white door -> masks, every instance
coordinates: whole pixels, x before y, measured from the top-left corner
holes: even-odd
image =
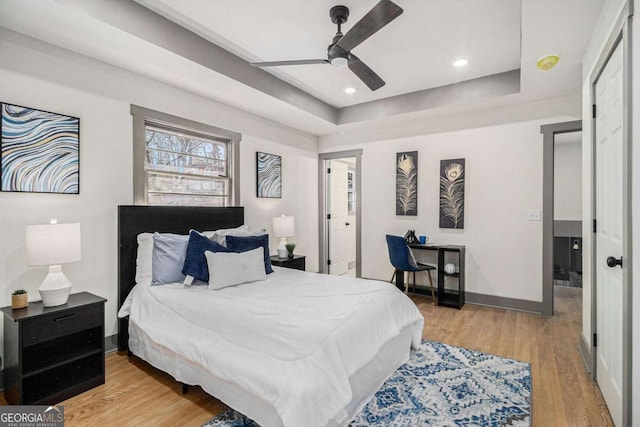
[[[348,179],[347,175],[348,171],[348,166],[344,163],[335,160],[328,162],[330,170],[329,177],[330,197],[328,202],[330,217],[328,221],[329,239],[329,247],[328,260],[330,260],[329,269],[329,274],[336,275],[340,275],[345,274],[348,270],[348,235],[347,231],[348,215],[348,189],[347,185]]]
[[[614,422],[618,426],[622,426],[623,320],[623,274],[621,266],[608,267],[607,258],[621,259],[624,240],[623,229],[623,65],[622,49],[619,44],[605,67],[595,86],[596,104],[596,120],[595,124],[596,162],[596,256],[595,261],[597,296],[596,308],[597,326],[597,380]]]

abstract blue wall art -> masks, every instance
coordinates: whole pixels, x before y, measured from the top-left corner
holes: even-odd
[[[282,160],[281,156],[265,153],[257,152],[257,197],[262,198],[282,198]]]
[[[1,191],[12,192],[29,192],[79,194],[79,118],[0,102],[1,113],[0,138],[0,163]]]

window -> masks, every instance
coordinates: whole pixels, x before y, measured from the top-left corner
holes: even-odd
[[[238,154],[238,143],[240,139],[238,134],[210,126],[138,107],[132,106],[134,121],[134,196],[136,204],[160,205],[229,206],[238,200],[238,190],[234,185],[238,171],[234,164]]]

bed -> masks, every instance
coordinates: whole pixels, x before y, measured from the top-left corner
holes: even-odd
[[[190,229],[204,230],[237,227],[244,223],[244,209],[239,207],[221,208],[119,206],[119,306],[121,318],[119,322],[119,350],[127,350],[186,384],[201,386],[205,391],[265,427],[296,426],[346,426],[394,370],[408,359],[411,346],[419,346],[424,321],[414,304],[395,287],[383,282],[330,276],[276,267],[264,280],[213,291],[204,286],[185,286],[180,283],[156,286],[135,282],[136,236],[144,232],[163,232],[187,234]]]

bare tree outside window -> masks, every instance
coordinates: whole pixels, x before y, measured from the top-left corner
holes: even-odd
[[[225,206],[229,199],[229,163],[228,158],[229,142],[165,128],[147,125],[145,134],[146,138],[145,170],[147,178],[147,202],[151,205],[188,205]]]

